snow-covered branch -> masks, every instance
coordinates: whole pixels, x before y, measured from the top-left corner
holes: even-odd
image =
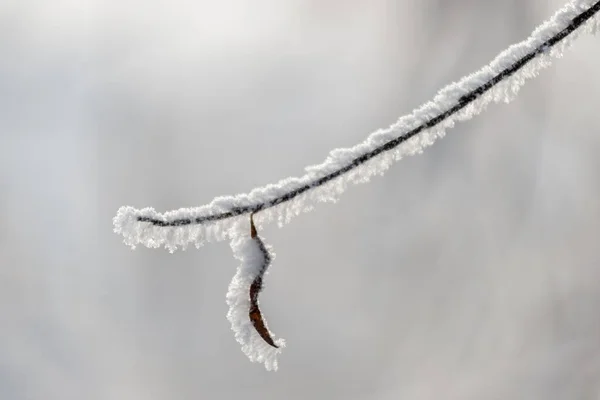
[[[280,226],[302,212],[310,210],[319,202],[336,201],[349,184],[366,182],[376,174],[382,175],[393,163],[405,156],[417,154],[443,136],[447,129],[480,113],[492,102],[511,102],[525,82],[551,63],[551,59],[560,57],[573,40],[582,32],[596,32],[600,25],[600,0],[573,0],[533,32],[529,38],[508,48],[482,69],[442,89],[433,99],[387,128],[374,132],[363,142],[351,148],[333,150],[322,164],[308,167],[303,177],[287,178],[276,183],[253,189],[250,193],[216,198],[209,204],[194,208],[184,208],[160,214],[152,208],[136,209],[129,206],[121,207],[113,220],[115,232],[123,235],[125,243],[133,247],[140,243],[148,247],[166,246],[172,253],[179,246],[185,248],[192,242],[198,247],[206,241],[230,239],[234,255],[241,263],[229,287],[226,300],[230,308],[227,315],[236,338],[251,361],[262,362],[268,370],[277,369],[277,357],[286,343],[281,339],[274,339],[259,309],[258,296],[262,288],[263,278],[274,256],[271,250],[257,234],[254,219],[261,225],[278,219]]]
[[[333,150],[322,164],[308,167],[304,176],[286,178],[274,184],[256,188],[246,194],[218,197],[209,204],[200,207],[179,209],[161,214],[150,208],[138,209],[128,206],[121,207],[113,220],[115,232],[123,235],[125,243],[133,247],[140,243],[149,247],[165,246],[172,252],[179,246],[186,247],[190,242],[200,246],[204,241],[225,240],[237,217],[261,211],[256,217],[258,225],[276,220],[281,225],[302,212],[312,209],[317,202],[336,201],[349,184],[368,182],[373,175],[384,173],[393,163],[405,156],[417,154],[443,136],[447,129],[480,113],[492,102],[510,102],[524,83],[550,64],[552,59],[561,57],[563,52],[581,32],[596,32],[599,22],[600,1],[574,0],[562,8],[550,19],[535,30],[528,39],[509,47],[483,68],[442,89],[433,99],[387,128],[374,132],[363,142],[353,147]]]

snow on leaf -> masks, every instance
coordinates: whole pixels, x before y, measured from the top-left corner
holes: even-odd
[[[235,258],[241,262],[230,284],[226,297],[226,301],[229,307],[227,318],[230,322],[236,339],[242,345],[242,350],[252,362],[259,362],[264,364],[267,370],[278,370],[277,357],[285,346],[285,341],[281,339],[274,340],[259,307],[258,295],[262,289],[263,279],[274,256],[270,246],[266,245],[257,233],[251,217],[251,234],[241,226],[235,226],[231,245]]]

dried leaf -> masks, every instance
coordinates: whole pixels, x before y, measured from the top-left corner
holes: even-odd
[[[251,236],[254,241],[256,241],[260,249],[264,256],[264,263],[260,268],[259,273],[253,281],[250,287],[249,294],[251,303],[249,313],[249,317],[255,329],[266,343],[276,348],[279,348],[274,342],[266,325],[259,307],[258,296],[263,287],[262,282],[263,277],[271,261],[271,257],[264,244],[258,235],[253,219],[253,215],[252,213],[250,218],[251,224]]]

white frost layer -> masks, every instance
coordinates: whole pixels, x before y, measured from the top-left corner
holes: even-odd
[[[241,262],[230,284],[226,297],[226,301],[229,307],[227,318],[230,322],[236,339],[242,346],[242,350],[252,362],[264,363],[266,370],[277,370],[278,366],[277,357],[285,346],[285,341],[281,338],[273,341],[280,348],[275,348],[266,343],[255,329],[249,317],[250,305],[250,299],[249,292],[251,284],[258,274],[264,262],[264,256],[255,240],[251,238],[249,234],[238,234],[239,229],[231,240],[231,246],[235,257]],[[273,259],[275,255],[267,245],[266,247]],[[250,232],[246,228],[243,232]],[[267,323],[264,321],[267,328]]]
[[[530,52],[541,46],[544,42],[570,24],[574,17],[591,7],[596,2],[591,0],[573,0],[556,13],[553,17],[536,29],[528,39],[511,46],[500,54],[487,66],[445,87],[429,102],[400,119],[388,128],[374,132],[363,142],[353,147],[333,150],[322,164],[308,167],[304,176],[286,178],[277,183],[257,188],[246,194],[218,197],[209,204],[194,208],[183,208],[161,214],[151,208],[137,209],[127,206],[121,207],[113,220],[115,232],[123,235],[125,243],[133,247],[140,243],[148,247],[166,246],[172,252],[179,246],[185,248],[191,242],[198,247],[207,241],[217,241],[227,239],[229,230],[235,222],[248,216],[238,216],[206,224],[175,227],[158,227],[146,222],[138,222],[137,217],[150,217],[164,221],[205,216],[229,211],[233,208],[266,203],[304,185],[313,186],[318,179],[351,163],[355,159],[417,127],[454,106],[460,98],[480,86]],[[596,32],[600,23],[598,13],[583,25],[550,48],[545,49],[516,73],[508,77],[464,108],[433,127],[425,130],[392,150],[382,153],[365,163],[327,183],[309,190],[289,201],[261,211],[256,217],[257,224],[266,223],[277,220],[280,226],[290,221],[292,217],[312,209],[317,202],[336,202],[348,185],[366,182],[375,175],[381,175],[395,162],[408,155],[418,154],[444,135],[447,128],[452,128],[457,122],[467,120],[480,113],[492,102],[509,102],[514,98],[525,81],[536,76],[541,69],[549,66],[552,59],[561,57],[565,49],[583,32]]]

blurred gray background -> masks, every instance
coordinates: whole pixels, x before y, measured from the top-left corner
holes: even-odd
[[[120,205],[152,206],[160,211],[205,204],[218,195],[240,193],[290,175],[301,175],[305,165],[321,162],[332,148],[350,146],[432,98],[438,89],[485,64],[509,45],[524,38],[565,1],[479,0],[291,0],[151,1],[4,0],[0,7],[0,394],[2,400],[72,399],[438,399],[600,399],[600,200],[600,77],[600,38],[582,37],[564,58],[527,85],[511,105],[494,105],[479,117],[458,126],[421,156],[403,159],[382,178],[348,190],[337,205],[324,204],[281,229],[270,225],[262,233],[278,253],[261,304],[273,331],[288,342],[276,374],[248,361],[236,343],[226,318],[225,292],[237,265],[226,241],[178,253],[140,248],[132,252],[112,230],[112,218]]]

